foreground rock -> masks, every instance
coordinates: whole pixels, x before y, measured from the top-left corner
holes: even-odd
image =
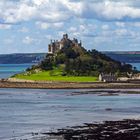
[[[55,136],[56,140],[140,140],[140,120],[124,120],[122,121],[107,121],[101,124],[86,124],[83,126],[79,126],[63,129],[59,129],[58,132],[42,133],[45,135],[49,135],[49,137],[43,140],[50,140],[54,139]]]

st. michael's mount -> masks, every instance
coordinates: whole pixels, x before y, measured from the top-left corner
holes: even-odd
[[[51,43],[48,46],[48,52],[46,55],[45,59],[35,67],[33,68],[35,69],[39,69],[47,71],[47,70],[52,71],[55,69],[57,69],[61,70],[62,74],[61,72],[62,75],[73,76],[97,76],[101,73],[104,73],[120,74],[128,72],[132,72],[133,70],[132,66],[128,64],[123,64],[120,62],[109,57],[94,49],[92,50],[87,50],[83,47],[82,42],[75,38],[74,39],[70,39],[68,36],[68,34],[64,34],[61,40],[60,41],[56,40],[52,41],[51,39]]]

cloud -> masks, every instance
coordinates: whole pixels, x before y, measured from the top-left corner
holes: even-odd
[[[77,30],[77,28],[72,26],[72,27],[69,28],[69,32],[76,32]]]
[[[24,33],[28,33],[29,31],[29,29],[25,27],[23,27],[17,31]]]
[[[119,45],[117,44],[122,43],[122,50],[125,45],[128,46],[128,40],[132,41],[136,38],[138,43],[140,36],[139,30],[140,24],[140,0],[0,0],[0,29],[10,29],[1,33],[3,46],[9,43],[10,45],[10,40],[4,41],[9,36],[15,35],[17,40],[11,45],[11,48],[17,47],[17,49],[22,48],[28,50],[28,48],[32,51],[36,51],[32,47],[39,46],[37,51],[41,48],[45,49],[44,44],[48,44],[49,39],[57,39],[61,38],[64,33],[69,33],[70,38],[75,37],[82,40],[86,44],[94,43],[103,46],[107,45],[114,46],[112,45],[115,41],[116,43],[116,50]],[[21,43],[19,39],[23,38]],[[18,31],[17,35],[14,31]],[[16,25],[16,28],[11,26]],[[32,46],[30,48],[27,46]],[[5,50],[7,49],[5,46]]]
[[[63,22],[57,22],[52,25],[57,28],[61,28],[64,24]]]
[[[81,16],[84,18],[88,18],[93,19],[93,18],[95,19],[107,21],[125,21],[140,20],[140,7],[135,7],[131,5],[129,4],[131,3],[126,2],[122,2],[118,1],[120,2],[109,1],[105,1],[103,2],[92,3],[84,2],[83,4],[81,13],[80,17]]]
[[[51,26],[49,24],[45,22],[38,21],[36,22],[36,26],[37,26],[42,29],[47,29]]]
[[[79,38],[80,37],[90,37],[93,36],[91,37],[96,36],[95,33],[96,35],[96,30],[100,28],[96,28],[98,27],[98,25],[89,23],[83,24],[85,23],[82,24],[78,24],[74,26],[70,26],[72,27],[67,28],[67,33],[68,31],[71,35]]]
[[[22,40],[23,43],[29,45],[33,43],[34,43],[35,39],[31,38],[33,37],[27,36]]]
[[[109,30],[109,25],[105,24],[106,25],[102,25],[102,29],[105,30]]]
[[[45,38],[49,40],[50,40],[54,37],[51,35],[45,35]]]
[[[136,27],[140,27],[140,22],[136,22],[132,24],[132,25]]]
[[[117,1],[105,0],[97,1],[89,0],[85,1],[59,0],[15,0],[17,1],[10,0],[4,1],[6,0],[1,0],[0,3],[0,21],[2,21],[5,23],[16,23],[33,20],[38,21],[42,21],[51,23],[51,22],[55,23],[55,22],[59,23],[60,22],[69,20],[75,18],[94,19],[106,21],[140,21],[140,2],[136,1],[129,1],[131,0],[125,1]]]
[[[5,24],[0,24],[0,29],[10,29],[11,27],[11,25]]]
[[[36,45],[34,46],[38,45],[37,46],[41,44],[44,39],[44,37],[40,37],[40,38],[36,36],[37,37],[26,36],[22,39],[22,43],[28,45]]]
[[[119,36],[129,35],[127,34],[129,33],[127,29],[118,29],[114,31],[115,34]]]
[[[35,6],[31,6],[25,2],[27,0],[23,0],[23,2],[19,1],[19,2],[6,1],[6,2],[3,0],[0,3],[0,18],[6,23],[11,23],[11,24],[24,21],[27,21],[33,18],[35,15],[37,11],[36,12],[36,8]]]
[[[64,23],[62,22],[49,23],[47,22],[37,21],[36,24],[39,28],[43,29],[47,29],[52,28],[52,29],[56,28],[60,28],[63,27]]]
[[[9,0],[5,2],[4,0],[3,0],[1,1],[0,2],[0,19],[6,23],[14,23],[26,21],[33,20],[40,20],[52,22],[56,22],[68,19],[69,17],[70,19],[70,14],[67,6],[65,5],[69,5],[69,1],[67,0],[51,0],[51,3],[50,0],[20,0],[15,2]]]
[[[115,22],[116,26],[121,27],[125,27],[125,23],[123,22],[116,22],[116,24]]]

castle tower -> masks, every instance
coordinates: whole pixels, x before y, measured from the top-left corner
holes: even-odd
[[[62,38],[67,40],[68,38],[68,34],[64,34],[63,36],[64,37]]]
[[[81,48],[82,44],[81,40],[79,44],[78,41],[75,37],[73,40],[68,39],[68,34],[64,34],[62,39],[60,41],[56,40],[51,40],[49,45],[48,46],[48,53],[51,54],[55,54],[56,53],[64,47],[76,46],[80,46]]]
[[[80,43],[79,44],[81,48],[82,46],[82,41],[80,39]]]
[[[63,47],[64,46],[62,42],[60,42],[59,49],[61,50]]]
[[[52,49],[52,45],[50,43],[48,46],[48,53],[51,54],[53,53]]]

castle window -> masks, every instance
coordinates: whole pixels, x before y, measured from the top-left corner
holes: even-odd
[[[52,52],[52,47],[53,46],[49,45],[48,50],[50,52]]]

